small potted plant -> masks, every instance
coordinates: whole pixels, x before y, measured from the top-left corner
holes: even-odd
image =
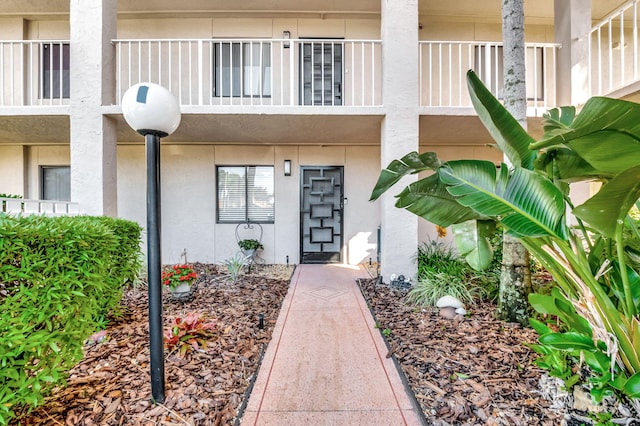
[[[256,250],[261,250],[264,248],[262,244],[258,240],[254,239],[244,239],[237,242],[240,248],[245,256],[253,256]]]
[[[196,272],[191,267],[186,264],[178,264],[169,268],[162,273],[162,281],[170,290],[174,298],[179,299],[183,299],[189,296],[191,292],[191,287],[197,276]]]

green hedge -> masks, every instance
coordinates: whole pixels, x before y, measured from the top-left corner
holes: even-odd
[[[17,407],[38,405],[53,387],[64,384],[66,373],[83,357],[83,341],[104,325],[108,314],[117,313],[124,286],[131,284],[136,278],[141,265],[140,241],[141,229],[137,223],[114,218],[81,216],[76,217],[12,216],[0,214],[0,424],[7,424]]]

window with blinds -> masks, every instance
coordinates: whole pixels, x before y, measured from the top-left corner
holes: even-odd
[[[44,200],[70,201],[70,166],[40,166],[41,188],[41,198]]]
[[[214,78],[213,84],[215,97],[271,97],[271,44],[264,42],[221,42],[214,44],[213,56]]]
[[[275,215],[274,188],[274,166],[217,166],[217,191],[218,195],[217,206],[217,223],[241,223],[245,222],[268,223],[273,223]]]

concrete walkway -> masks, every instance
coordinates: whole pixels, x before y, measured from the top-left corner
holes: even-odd
[[[299,265],[294,273],[289,291],[285,299],[256,381],[242,419],[242,426],[261,425],[420,425],[420,420],[391,358],[386,358],[387,349],[355,280],[366,276],[366,272],[357,268],[343,265]]]

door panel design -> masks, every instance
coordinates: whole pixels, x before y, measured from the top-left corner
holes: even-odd
[[[343,211],[343,167],[305,166],[301,168],[301,256],[301,263],[327,263],[340,262],[343,236],[342,231],[343,225],[342,221]]]

